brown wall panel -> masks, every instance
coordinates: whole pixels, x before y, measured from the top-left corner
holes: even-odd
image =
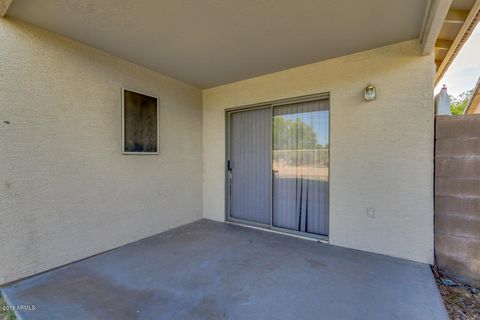
[[[446,272],[462,280],[480,286],[480,115],[467,115],[465,116],[439,116],[436,120],[435,185],[435,249],[438,266]]]

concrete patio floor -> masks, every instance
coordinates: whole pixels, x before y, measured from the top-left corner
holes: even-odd
[[[262,319],[448,319],[445,309],[428,265],[334,246],[238,226],[205,220],[201,220],[63,267],[10,284],[2,289],[9,305],[35,305],[35,311],[22,311],[18,314],[25,319]]]

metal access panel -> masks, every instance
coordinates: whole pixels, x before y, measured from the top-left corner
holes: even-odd
[[[268,107],[231,112],[228,114],[229,134],[228,158],[227,169],[229,189],[228,216],[229,220],[238,220],[255,224],[266,225],[271,225],[272,189],[271,163],[272,155],[272,138],[271,134],[272,122],[272,108]]]

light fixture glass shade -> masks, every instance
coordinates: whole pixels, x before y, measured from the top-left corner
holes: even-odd
[[[367,101],[371,101],[375,99],[376,97],[376,91],[374,86],[370,84],[368,84],[365,89],[364,94],[365,92],[365,100]]]

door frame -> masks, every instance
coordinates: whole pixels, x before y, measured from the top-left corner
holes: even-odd
[[[231,217],[230,206],[231,198],[230,171],[228,167],[228,162],[230,158],[231,144],[231,115],[235,113],[260,109],[270,109],[272,120],[274,107],[288,104],[305,102],[319,100],[329,100],[329,116],[328,120],[329,126],[329,161],[328,200],[328,234],[330,234],[330,186],[331,178],[330,159],[331,141],[330,137],[331,125],[331,107],[330,92],[321,93],[301,96],[290,98],[258,103],[242,106],[229,108],[225,109],[225,162],[224,166],[225,188],[225,221],[246,225],[279,232],[324,241],[328,241],[329,235],[322,235],[288,229],[274,226],[273,223],[273,179],[272,165],[273,161],[273,149],[271,154],[270,169],[271,173],[270,186],[271,193],[270,224],[266,224],[248,221]],[[273,127],[270,131],[272,142],[272,149],[273,147]]]

